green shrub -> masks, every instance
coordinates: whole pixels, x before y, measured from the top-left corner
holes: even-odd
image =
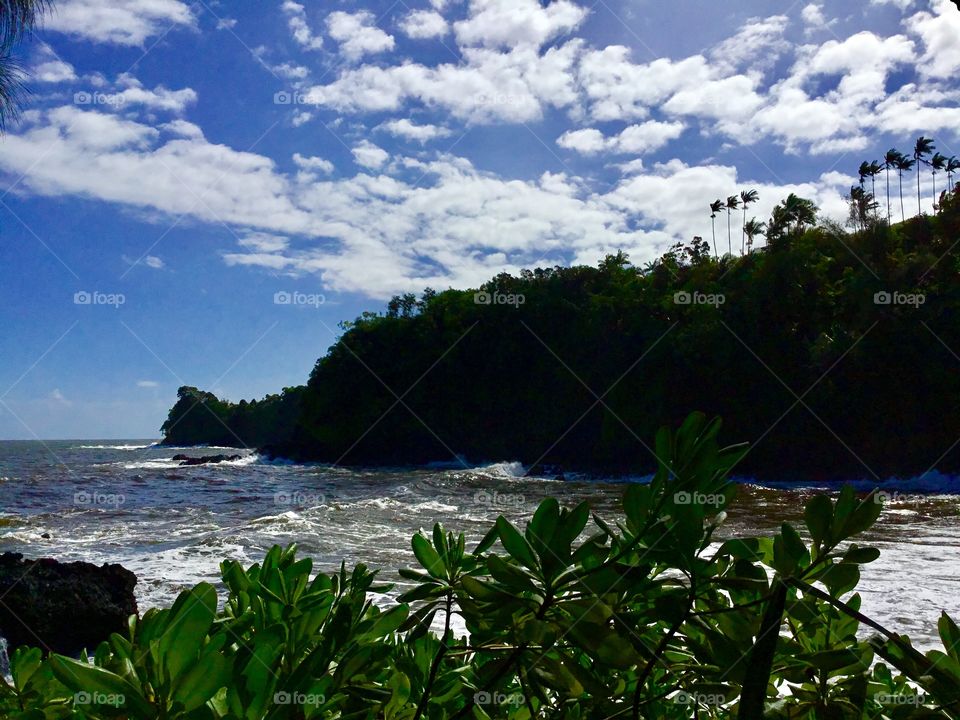
[[[836,501],[817,495],[806,505],[804,534],[786,523],[774,537],[713,540],[736,488],[726,477],[746,448],[718,446],[719,423],[693,414],[676,433],[663,429],[656,438],[658,470],[650,483],[629,485],[622,501],[623,516],[612,522],[592,514],[586,503],[569,509],[548,498],[522,531],[501,516],[476,548],[468,552],[464,536],[437,527],[412,539],[419,568],[400,571],[414,586],[386,611],[373,604],[372,596],[387,590],[365,566],[311,578],[312,561],[297,558],[294,546],[270,549],[263,562],[246,570],[231,560],[221,565],[228,596],[218,612],[216,588],[205,583],[181,594],[172,607],[131,618],[128,636],[114,635],[89,658],[42,657],[39,650],[20,648],[12,655],[12,681],[0,683],[0,712],[18,720],[54,718],[118,718],[172,720],[318,718],[410,720],[473,718],[602,720],[620,718],[960,718],[960,630],[945,613],[938,626],[945,650],[923,653],[860,613],[859,566],[877,559],[879,551],[850,541],[876,522],[882,508],[874,492],[861,499],[845,486]],[[451,628],[451,615],[460,614],[469,634],[457,638]],[[443,623],[442,635],[431,631],[435,620]],[[857,637],[861,624],[871,636]]]

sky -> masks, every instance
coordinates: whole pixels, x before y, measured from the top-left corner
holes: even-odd
[[[502,271],[595,262],[620,249],[640,266],[696,235],[712,240],[709,201],[753,188],[761,195],[749,212],[762,220],[790,191],[816,201],[826,218],[846,219],[845,199],[861,161],[879,159],[890,146],[910,150],[917,135],[931,136],[945,155],[960,155],[960,11],[948,0],[703,1],[685,0],[429,0],[297,2],[290,0],[61,0],[19,52],[31,77],[22,115],[0,139],[0,438],[155,438],[180,385],[196,385],[232,400],[256,397],[304,382],[314,363],[339,337],[338,325],[402,292],[475,287]],[[721,251],[727,243],[726,217],[719,217],[716,232]],[[924,178],[925,207],[933,191]]]

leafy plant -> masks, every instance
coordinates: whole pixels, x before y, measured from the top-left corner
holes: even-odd
[[[717,539],[736,489],[727,477],[747,448],[719,446],[720,423],[694,413],[675,433],[664,428],[656,437],[657,472],[648,483],[627,486],[619,519],[601,519],[584,503],[569,509],[547,498],[523,528],[500,516],[476,547],[468,552],[465,536],[438,526],[411,539],[418,567],[399,572],[412,585],[384,610],[373,601],[388,591],[365,566],[314,575],[310,559],[297,559],[295,546],[271,548],[262,562],[246,569],[230,560],[220,566],[227,599],[218,611],[216,588],[206,583],[182,593],[172,607],[131,618],[128,636],[114,635],[89,657],[70,659],[22,647],[12,655],[12,679],[0,683],[0,714],[19,720],[74,718],[166,720],[353,718],[391,720],[661,718],[960,718],[960,628],[944,613],[938,627],[944,650],[920,653],[904,638],[860,613],[860,567],[879,558],[879,552],[854,541],[877,520],[882,507],[875,492],[860,498],[846,486],[834,501],[822,494],[808,501],[801,530],[785,523],[773,537]],[[453,619],[458,616],[467,633],[458,637]]]

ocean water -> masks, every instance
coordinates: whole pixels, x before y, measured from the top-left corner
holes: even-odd
[[[179,591],[201,581],[217,581],[220,561],[229,557],[247,564],[259,561],[271,544],[297,542],[301,552],[314,558],[315,568],[330,571],[360,562],[382,570],[382,578],[403,585],[395,570],[415,565],[409,537],[420,528],[429,529],[439,520],[449,529],[463,531],[474,544],[500,513],[522,525],[543,498],[550,495],[569,505],[587,499],[603,518],[616,518],[624,483],[579,479],[523,478],[524,467],[510,461],[473,468],[443,464],[413,469],[358,469],[266,462],[249,451],[223,448],[160,448],[148,440],[109,441],[0,442],[0,551],[22,552],[26,557],[120,563],[138,575],[137,595],[140,608],[169,604]],[[859,542],[880,547],[882,558],[864,569],[861,585],[864,612],[894,631],[908,633],[920,647],[937,647],[936,622],[942,609],[960,619],[960,479],[931,474],[920,479],[882,483],[888,500],[878,524]],[[742,536],[773,532],[784,519],[802,526],[802,508],[810,494],[837,488],[796,483],[753,483],[744,478],[721,535]],[[191,455],[242,454],[241,460],[216,465],[181,467],[171,458],[179,452]],[[865,492],[877,484],[857,480],[856,487]]]

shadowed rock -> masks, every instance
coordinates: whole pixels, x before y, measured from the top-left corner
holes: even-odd
[[[0,635],[7,639],[10,650],[25,644],[67,655],[77,655],[85,648],[91,652],[113,632],[126,634],[128,616],[138,613],[134,590],[137,580],[135,574],[117,564],[95,565],[83,562],[61,563],[52,559],[27,560],[19,553],[0,554]]]
[[[215,464],[225,462],[235,461],[241,459],[241,455],[228,455],[222,454],[210,456],[195,457],[191,457],[184,454],[178,454],[173,457],[173,461],[180,461],[180,466],[191,466],[209,464]]]

